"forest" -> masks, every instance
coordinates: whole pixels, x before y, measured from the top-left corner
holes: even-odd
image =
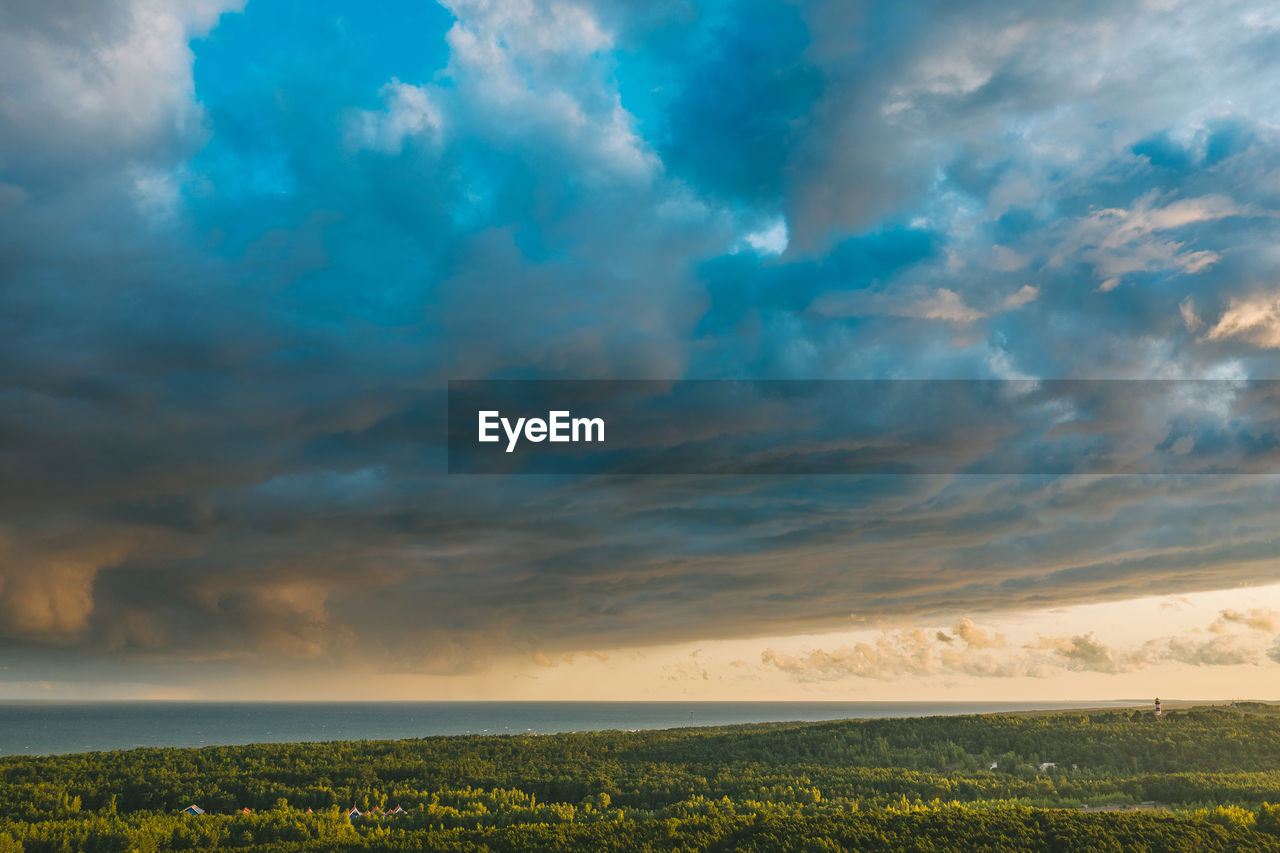
[[[401,740],[134,750],[0,759],[0,853],[202,850],[309,851],[838,851],[1048,850],[1135,851],[1280,850],[1280,769],[1280,706],[1238,703],[1171,711],[1158,721],[1152,713],[1109,710],[773,724],[631,732],[441,737]],[[183,813],[194,804],[205,814]]]

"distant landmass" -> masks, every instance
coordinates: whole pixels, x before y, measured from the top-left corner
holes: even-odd
[[[59,851],[232,849],[294,853],[328,851],[754,851],[1043,850],[1280,851],[1280,733],[1280,706],[1258,703],[1190,707],[1168,702],[1159,718],[1152,709],[1118,708],[673,728],[660,730],[451,736],[401,740],[172,748],[0,759],[0,853]]]

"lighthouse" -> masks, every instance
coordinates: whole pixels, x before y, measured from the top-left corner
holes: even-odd
[[[1155,715],[1157,720],[1162,719],[1162,708],[1160,699],[1157,697],[1155,700]]]

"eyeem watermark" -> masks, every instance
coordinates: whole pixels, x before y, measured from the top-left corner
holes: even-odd
[[[448,471],[453,474],[634,475],[842,474],[849,475],[1167,475],[1280,474],[1280,380],[1044,380],[679,380],[453,380],[448,387]]]
[[[478,441],[484,443],[500,442],[502,437],[497,433],[500,427],[507,440],[506,452],[512,454],[522,436],[528,442],[579,443],[604,442],[605,423],[603,418],[573,417],[571,412],[566,410],[548,412],[547,418],[517,418],[513,421],[505,417],[497,410],[483,410],[478,412]]]

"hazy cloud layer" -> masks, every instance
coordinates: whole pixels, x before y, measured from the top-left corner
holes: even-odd
[[[961,619],[950,632],[915,629],[885,631],[873,641],[841,646],[832,650],[814,649],[786,655],[770,647],[761,653],[761,662],[803,681],[854,678],[892,680],[916,676],[968,676],[1010,678],[1049,678],[1064,671],[1118,674],[1164,665],[1207,666],[1260,665],[1274,658],[1278,614],[1266,608],[1242,612],[1225,609],[1209,627],[1184,635],[1153,638],[1137,646],[1118,646],[1101,641],[1094,632],[1064,636],[1041,636],[1031,642],[1013,645],[998,633],[992,634],[977,627],[971,618]],[[1227,632],[1226,625],[1243,626],[1243,630]]]
[[[512,479],[442,477],[443,388],[447,378],[761,378],[1278,377],[1280,137],[1271,82],[1280,70],[1280,17],[1269,3],[952,4],[499,2],[344,7],[262,0],[237,3],[7,3],[0,15],[0,461],[0,636],[14,679],[49,665],[134,661],[160,674],[174,662],[372,661],[391,670],[456,672],[503,653],[562,655],[681,638],[754,636],[870,623],[1229,587],[1274,577],[1277,482],[1249,477]],[[809,657],[779,656],[773,664],[852,673],[1004,667],[970,628]],[[1125,670],[1142,650],[1098,648],[1086,635],[1018,651],[1023,664]],[[1203,400],[1203,418],[1157,440],[1274,451],[1275,437],[1223,427],[1221,401]],[[1187,663],[1262,659],[1227,642],[1259,616],[1221,615],[1223,630],[1150,654]],[[1098,415],[1144,420],[1140,405]]]

